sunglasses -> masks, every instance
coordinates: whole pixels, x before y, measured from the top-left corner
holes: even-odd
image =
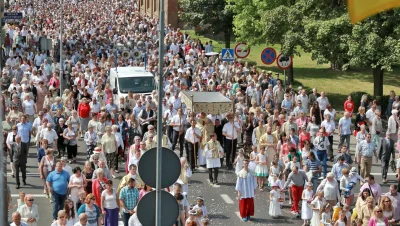
[[[35,199],[30,199],[27,201],[33,202],[34,200]]]

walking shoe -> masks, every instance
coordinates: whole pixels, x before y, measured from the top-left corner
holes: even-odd
[[[216,180],[214,184],[216,185],[219,185],[219,182],[217,181]]]
[[[243,223],[244,222],[247,222],[249,220],[246,218],[242,218]]]
[[[250,216],[247,216],[247,220],[250,221]]]

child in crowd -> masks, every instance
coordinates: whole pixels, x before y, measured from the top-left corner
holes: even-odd
[[[202,210],[203,216],[205,218],[207,218],[208,214],[206,206],[204,204],[204,200],[202,196],[198,196],[196,199],[197,204],[194,207],[194,209],[198,209],[198,208]]]
[[[281,191],[280,194],[280,206],[282,207],[284,203],[285,199],[285,191],[282,191],[282,190],[284,187],[285,182],[284,178],[284,174],[283,173],[279,173],[281,174],[278,174],[278,178],[277,182]]]
[[[312,187],[313,189],[313,185],[311,182],[307,182],[306,184],[306,188],[307,189],[303,190],[302,197],[301,216],[301,217],[303,220],[304,221],[303,226],[306,226],[310,220],[312,216],[311,202],[313,197],[313,192]]]
[[[256,166],[257,164],[256,165],[255,160],[258,154],[257,147],[256,145],[253,145],[252,150],[253,150],[250,154],[249,170],[254,171],[255,171]]]
[[[241,149],[240,148],[239,153],[236,159],[233,164],[234,166],[235,164],[235,173],[237,174],[242,170],[243,166],[244,155],[244,151],[245,150]]]
[[[320,211],[321,211],[323,206],[325,205],[326,201],[323,196],[324,196],[323,191],[318,191],[316,196],[311,203],[312,208],[313,212],[311,221],[311,225],[320,225]]]
[[[270,200],[269,211],[269,215],[273,217],[271,218],[278,218],[281,214],[282,216],[281,209],[279,204],[280,192],[279,185],[276,181],[272,186],[272,190],[270,192]]]
[[[320,212],[321,217],[320,224],[321,222],[321,226],[323,225],[326,226],[331,226],[332,213],[331,212],[332,208],[330,204],[328,203],[326,203],[322,208]]]
[[[334,163],[337,163],[339,157],[342,156],[345,158],[345,163],[347,163],[350,167],[352,163],[353,165],[353,159],[352,159],[350,154],[348,154],[347,144],[343,144],[340,150],[338,150],[338,155],[335,156],[334,161],[335,159]]]
[[[334,226],[345,226],[349,225],[346,223],[349,222],[348,218],[346,217],[346,213],[344,211],[340,211],[339,215],[339,219],[334,223]]]
[[[25,192],[19,192],[19,199],[17,199],[17,204],[14,206],[17,207],[17,211],[19,211],[20,206],[24,205],[25,203],[25,196],[26,196]]]
[[[280,174],[281,170],[278,164],[278,159],[274,159],[272,162],[272,166],[271,164],[269,172],[270,175],[268,179],[268,186],[271,187],[274,182],[275,182],[277,178],[275,178],[271,175],[274,175],[276,177]]]
[[[261,191],[263,191],[265,178],[268,177],[268,168],[267,164],[268,160],[267,154],[265,153],[265,149],[261,149],[260,153],[257,156],[255,161],[257,165],[255,171],[255,175],[257,178],[257,180],[260,192]]]
[[[359,180],[363,182],[361,183],[365,183],[365,180],[359,175],[356,167],[352,167],[349,175],[351,182],[355,183],[356,185],[358,179]]]

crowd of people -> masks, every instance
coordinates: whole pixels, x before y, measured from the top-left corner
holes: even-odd
[[[268,213],[274,218],[280,218],[284,204],[290,203],[292,214],[304,220],[304,225],[319,226],[377,225],[381,226],[400,223],[400,189],[398,184],[390,184],[390,192],[384,194],[371,173],[372,163],[381,161],[383,183],[388,183],[388,171],[394,169],[400,182],[400,164],[399,119],[398,112],[400,105],[399,97],[391,90],[387,109],[382,109],[377,101],[364,96],[360,103],[354,103],[350,96],[344,101],[344,115],[337,120],[339,114],[331,104],[325,92],[318,92],[315,87],[311,94],[301,87],[294,89],[291,84],[285,85],[277,73],[266,72],[239,60],[231,64],[222,61],[221,55],[207,56],[213,49],[212,42],[202,43],[183,32],[168,25],[165,31],[164,74],[158,75],[158,37],[159,27],[158,20],[140,13],[137,1],[64,0],[62,17],[64,32],[59,43],[61,8],[59,1],[8,1],[7,11],[25,13],[21,22],[6,25],[5,52],[5,66],[2,70],[1,84],[4,121],[2,121],[4,149],[9,158],[9,167],[17,189],[21,189],[21,182],[26,185],[26,166],[30,148],[37,148],[38,169],[43,185],[43,192],[52,204],[52,226],[115,226],[121,217],[125,226],[141,225],[137,216],[137,204],[142,197],[154,189],[141,180],[138,168],[139,159],[146,151],[157,146],[157,130],[163,130],[162,146],[177,151],[181,162],[181,173],[177,182],[167,190],[175,197],[179,205],[179,217],[174,225],[210,225],[204,198],[199,196],[192,205],[188,199],[190,177],[202,167],[207,169],[211,185],[219,185],[218,175],[221,168],[235,172],[237,179],[235,189],[238,195],[240,216],[245,223],[254,215],[254,196],[268,189],[270,202]],[[116,99],[109,82],[110,69],[117,67],[144,67],[156,77],[163,76],[163,93],[139,94],[131,89],[126,97]],[[185,90],[200,92],[218,92],[234,101],[235,111],[214,115],[203,112],[190,112],[179,94]],[[13,225],[38,225],[40,211],[32,195],[20,191],[16,212],[12,213]],[[134,43],[126,48],[131,52],[142,51],[142,57],[115,55],[115,46],[119,43]],[[53,50],[44,50],[40,43],[43,38],[53,38]],[[79,163],[77,157],[83,154],[87,160],[79,167],[71,168],[70,163]],[[356,137],[356,148],[351,151],[350,136]],[[162,95],[162,109],[158,109],[158,95]],[[354,188],[359,182],[361,187],[358,197]],[[338,147],[333,146],[334,135],[339,139]],[[156,120],[162,120],[163,128],[157,128]],[[78,146],[78,140],[83,140],[86,146]],[[380,117],[384,110],[387,122]],[[156,117],[159,110],[163,114],[161,119]],[[334,162],[329,172],[328,161]],[[138,42],[146,48],[138,48]],[[121,178],[122,171],[127,174]]]

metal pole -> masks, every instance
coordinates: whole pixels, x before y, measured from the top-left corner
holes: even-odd
[[[287,70],[284,70],[284,82],[285,92],[286,90],[286,76],[285,71]]]
[[[0,187],[2,190],[1,194],[2,194],[3,199],[0,203],[0,219],[1,225],[8,225],[8,198],[7,183],[7,179],[6,175],[7,175],[6,169],[7,163],[7,159],[3,157],[5,157],[4,152],[3,145],[0,145],[0,159],[1,163],[0,170],[1,174],[0,175]],[[0,114],[0,120],[3,121],[3,115],[5,108],[4,103],[3,96],[1,96],[0,101],[1,99],[0,107],[1,105]],[[1,48],[0,55],[0,71],[2,71],[3,60],[3,51]],[[3,130],[1,122],[0,124],[0,144],[4,143],[3,142]],[[0,13],[0,20],[4,18],[4,13],[2,10]],[[1,33],[0,38],[0,48],[2,45],[3,35]],[[0,5],[4,7],[4,0],[0,0]],[[0,95],[2,95],[1,93],[1,83],[0,86]]]
[[[62,97],[63,93],[63,44],[62,40],[63,32],[63,0],[60,0],[60,11],[61,9],[60,18],[60,42],[59,40],[60,48],[60,79],[59,77],[60,83],[60,97]]]
[[[163,67],[164,45],[164,26],[165,28],[164,19],[165,10],[164,7],[164,0],[160,0],[160,14],[159,16],[160,20],[159,43],[159,75],[158,88],[157,86],[158,92],[158,104],[157,119],[158,117],[157,124],[157,154],[156,161],[157,165],[156,180],[156,221],[156,226],[162,226],[161,211],[161,196],[162,164],[161,156],[162,152],[162,99],[163,94],[162,90],[163,84],[162,85],[163,79]]]

